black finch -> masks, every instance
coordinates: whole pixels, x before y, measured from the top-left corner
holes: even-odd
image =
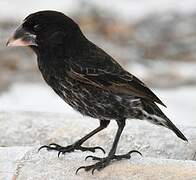
[[[64,147],[54,143],[40,148],[45,148],[58,151],[58,155],[77,150],[95,152],[96,149],[100,149],[105,153],[104,149],[100,147],[87,147],[81,146],[85,141],[100,131],[107,127],[111,120],[116,120],[118,128],[111,150],[106,157],[102,158],[94,156],[90,156],[86,157],[99,161],[94,164],[78,168],[76,172],[81,169],[88,171],[100,170],[109,165],[111,161],[124,159],[129,159],[132,152],[141,153],[135,150],[122,155],[115,155],[118,142],[125,125],[126,119],[135,119],[146,120],[154,124],[162,126],[170,129],[180,138],[187,141],[186,137],[179,130],[166,116],[155,103],[165,106],[161,100],[142,82],[137,78],[125,70],[109,55],[97,46],[87,39],[81,31],[77,23],[62,13],[54,11],[41,11],[32,14],[25,18],[22,24],[8,41],[7,46],[29,46],[37,55],[38,66],[47,84],[67,103],[74,109],[84,115],[99,119],[100,126],[70,146]]]

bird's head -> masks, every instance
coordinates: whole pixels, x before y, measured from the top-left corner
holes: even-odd
[[[7,43],[7,46],[29,46],[33,48],[31,49],[39,49],[39,47],[43,47],[54,46],[58,44],[61,44],[65,42],[71,43],[72,40],[73,42],[73,37],[78,35],[82,36],[82,34],[77,24],[70,18],[64,15],[63,13],[55,11],[41,11],[31,14],[25,18],[21,25],[17,28],[11,38],[10,37]]]

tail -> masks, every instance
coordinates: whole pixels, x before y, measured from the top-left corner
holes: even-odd
[[[187,139],[179,129],[173,124],[161,110],[155,103],[144,100],[142,100],[143,110],[142,109],[145,118],[152,123],[158,125],[166,127],[170,129],[180,138],[185,141],[189,141]]]
[[[166,122],[167,120],[167,127],[173,131],[177,136],[183,140],[188,142],[187,138],[186,138],[180,130],[167,118]]]

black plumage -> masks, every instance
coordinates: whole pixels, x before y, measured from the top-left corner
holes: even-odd
[[[100,126],[90,133],[72,145],[65,147],[52,143],[48,146],[42,146],[41,148],[53,149],[63,154],[78,149],[84,151],[88,150],[93,152],[97,149],[104,150],[100,147],[85,147],[81,146],[83,142],[107,126],[111,120],[116,120],[118,125],[118,130],[112,147],[107,157],[101,158],[90,156],[95,160],[99,161],[95,164],[90,166],[82,167],[86,170],[100,170],[109,164],[111,160],[126,158],[130,158],[130,153],[139,151],[131,151],[124,155],[115,155],[117,144],[125,124],[126,119],[145,119],[157,125],[161,125],[170,129],[180,138],[187,141],[186,137],[179,130],[166,116],[156,104],[157,103],[165,106],[161,100],[142,82],[134,76],[125,70],[109,55],[86,38],[76,23],[71,19],[60,12],[50,11],[41,11],[30,15],[26,18],[22,24],[16,31],[12,39],[7,43],[13,45],[24,45],[29,46],[34,50],[37,55],[38,62],[38,66],[46,82],[63,100],[80,113],[100,120]]]

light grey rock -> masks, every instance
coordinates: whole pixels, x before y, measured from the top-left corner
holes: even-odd
[[[10,113],[6,112],[0,112],[0,146],[26,146],[43,145],[55,142],[65,146],[70,144],[77,140],[98,126],[98,120],[93,119],[80,116],[76,116],[72,117],[72,115],[68,116],[61,114],[26,112],[14,112]],[[133,120],[127,120],[127,124],[121,137],[118,149],[118,153],[125,153],[133,149],[139,150],[143,155],[145,157],[164,158],[168,158],[186,160],[193,160],[196,152],[196,127],[179,127],[184,134],[189,139],[188,143],[181,140],[171,131],[165,128],[153,125],[145,121]],[[108,128],[99,133],[88,140],[84,145],[91,146],[102,146],[107,152],[110,150],[117,128],[115,121],[112,121]]]
[[[24,156],[24,154],[28,152],[33,147],[0,147],[0,180],[11,180],[13,178],[19,163],[20,162],[21,164],[21,160]]]
[[[131,159],[118,162],[112,164],[100,172],[95,172],[94,176],[81,170],[77,176],[74,171],[79,167],[85,165],[89,165],[93,163],[90,159],[85,162],[84,160],[87,155],[93,155],[89,152],[82,152],[78,151],[69,153],[64,156],[57,157],[57,152],[49,152],[43,149],[38,153],[38,149],[40,145],[46,144],[54,142],[64,145],[70,144],[87,133],[98,125],[98,121],[87,117],[48,113],[26,112],[0,112],[0,180],[49,180],[80,179],[133,179],[144,180],[148,179],[153,180],[161,179],[166,180],[185,179],[189,180],[196,179],[196,162],[193,161],[195,154],[196,127],[179,127],[189,140],[189,143],[184,142],[175,136],[170,130],[152,125],[144,121],[128,120],[127,125],[122,135],[118,149],[118,153],[125,153],[135,148],[143,153],[143,158],[134,153]],[[85,143],[88,147],[98,145],[104,147],[107,152],[110,150],[116,130],[116,125],[113,120],[107,129],[95,136]],[[94,154],[101,157],[105,156],[100,152]]]
[[[58,180],[77,179],[82,180],[95,179],[100,180],[98,179],[131,180],[171,180],[191,180],[196,179],[196,162],[194,161],[171,160],[150,158],[143,158],[133,154],[132,159],[113,163],[100,172],[95,171],[94,175],[91,174],[91,172],[85,172],[81,170],[76,176],[75,171],[79,166],[92,164],[93,162],[89,160],[85,162],[84,157],[90,153],[85,153],[75,152],[67,154],[58,158],[55,152],[49,152],[45,151],[37,152],[37,147],[30,148],[28,147],[13,147],[11,148],[5,147],[0,149],[0,162],[1,167],[4,166],[3,173],[1,168],[0,175],[0,179],[5,180]],[[6,169],[6,165],[10,169],[8,170]],[[16,155],[14,156],[18,158],[13,158],[12,155]],[[23,151],[23,157],[22,154]]]

